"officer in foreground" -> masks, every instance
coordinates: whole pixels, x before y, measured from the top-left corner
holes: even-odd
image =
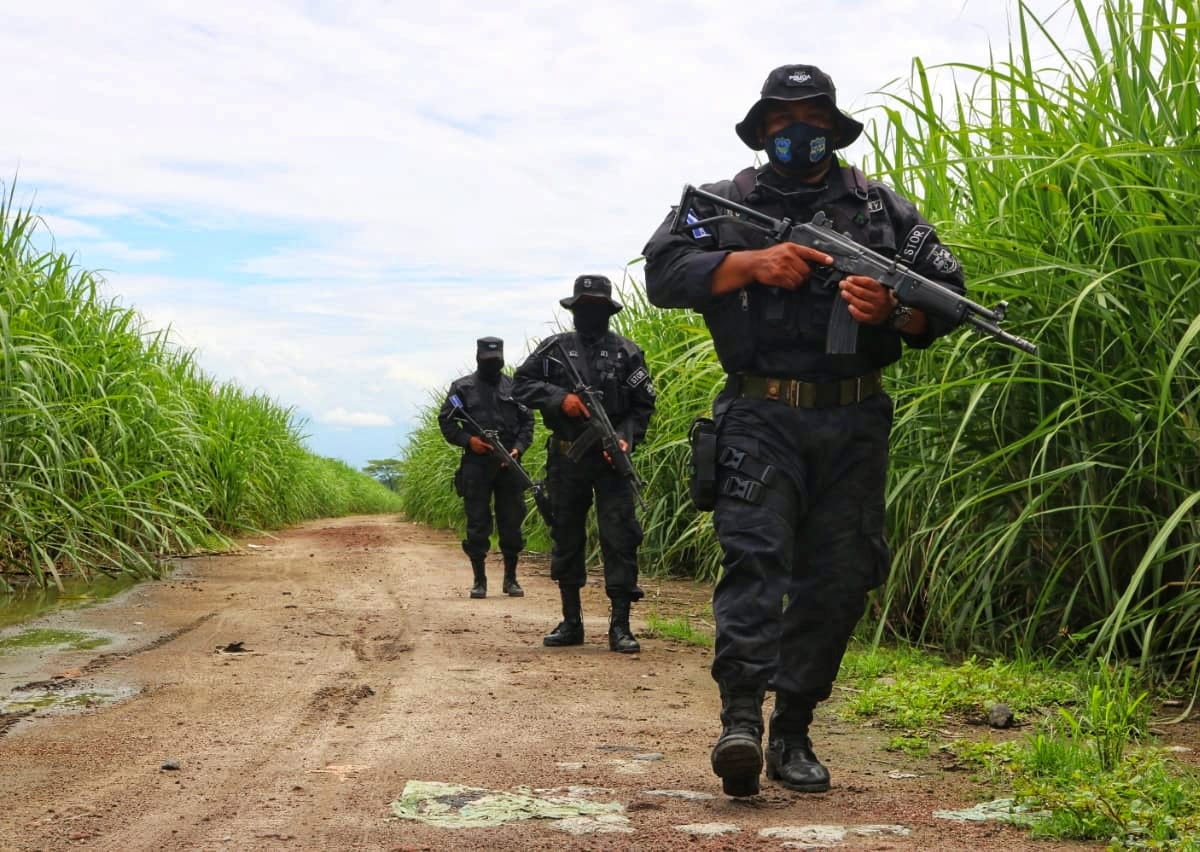
[[[586,518],[594,496],[607,595],[611,603],[609,646],[612,651],[631,654],[641,650],[630,626],[630,605],[642,596],[638,585],[637,550],[643,534],[635,513],[635,495],[630,482],[619,474],[598,441],[592,440],[576,461],[569,456],[576,441],[593,439],[587,419],[592,416],[568,367],[569,361],[583,382],[602,393],[602,406],[619,437],[620,452],[629,453],[642,441],[655,407],[655,395],[642,351],[635,343],[609,330],[610,318],[623,307],[612,298],[612,283],[601,275],[584,275],[576,278],[573,295],[559,302],[573,314],[574,330],[546,338],[514,373],[513,398],[541,411],[545,425],[551,432],[547,455],[547,481],[553,508],[551,576],[559,585],[564,620],[542,640],[547,647],[579,645],[584,642],[580,590],[586,584]]]
[[[672,232],[670,215],[644,248],[648,300],[663,308],[689,308],[702,313],[728,380],[713,405],[715,470],[714,527],[723,551],[723,571],[713,595],[716,640],[712,674],[720,691],[722,731],[710,758],[728,796],[757,794],[764,755],[762,748],[764,691],[775,691],[766,756],[767,775],[790,789],[809,793],[828,790],[831,777],[814,752],[808,731],[816,704],[828,698],[851,633],[865,609],[867,593],[886,579],[891,557],[885,538],[884,498],[892,404],[881,383],[880,370],[900,358],[903,344],[923,349],[950,327],[898,303],[873,277],[844,277],[828,268],[832,257],[792,242],[771,244],[767,237],[739,223],[720,223]],[[734,129],[752,151],[765,151],[767,164],[701,188],[778,218],[805,221],[824,211],[835,229],[887,256],[904,258],[918,272],[962,293],[962,268],[910,201],[839,161],[834,152],[858,138],[863,125],[837,108],[834,82],[816,66],[788,65],[771,71],[757,100]],[[856,353],[826,355],[826,333],[835,300],[841,299],[859,326]],[[700,205],[682,213],[689,224],[722,212]]]
[[[446,441],[465,450],[455,477],[455,488],[463,500],[467,523],[466,537],[461,544],[474,571],[470,598],[485,598],[487,591],[485,564],[493,528],[492,501],[504,565],[503,593],[512,596],[524,596],[516,575],[519,554],[525,543],[522,526],[526,511],[523,481],[511,466],[505,464],[493,454],[486,434],[480,434],[471,420],[486,432],[495,431],[514,459],[518,460],[531,443],[533,435],[532,411],[512,398],[512,378],[502,373],[504,365],[503,341],[495,336],[477,340],[476,371],[454,380],[438,415],[439,426]]]

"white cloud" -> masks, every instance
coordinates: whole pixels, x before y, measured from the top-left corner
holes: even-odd
[[[386,415],[376,413],[348,411],[342,408],[335,408],[317,418],[319,422],[332,425],[366,427],[390,427],[394,425],[392,418]]]
[[[81,219],[44,213],[41,217],[41,224],[56,240],[95,239],[103,236],[103,231],[98,227]]]
[[[1006,17],[1016,3],[915,0],[784,5],[754,15],[726,0],[622,0],[590,5],[551,0],[489,5],[466,0],[407,5],[380,0],[159,3],[142,0],[4,4],[5,109],[0,110],[0,178],[18,174],[18,193],[45,215],[61,248],[105,269],[110,289],[199,350],[204,368],[308,411],[368,411],[406,423],[435,387],[471,367],[476,336],[502,335],[514,361],[526,341],[549,332],[576,273],[598,270],[618,279],[686,184],[728,177],[753,159],[732,132],[774,65],[811,60],[834,75],[843,107],[858,111],[882,99],[871,92],[910,74],[912,60],[986,62],[989,47],[1008,44]],[[187,227],[201,255],[227,258],[228,278],[191,268],[168,247],[146,243],[145,225]],[[1061,0],[1029,3],[1042,18],[1062,5]],[[867,149],[860,142],[846,153],[855,161]],[[934,82],[945,90],[950,77],[934,70]]]
[[[91,251],[114,259],[119,262],[140,263],[168,258],[169,253],[160,249],[146,249],[136,248],[122,242],[109,240],[95,243],[80,241],[79,247],[85,251]]]

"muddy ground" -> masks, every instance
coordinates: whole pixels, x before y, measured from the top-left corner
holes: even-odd
[[[718,697],[708,674],[709,651],[661,639],[642,639],[642,654],[625,656],[607,651],[603,587],[591,582],[584,593],[587,643],[578,648],[546,649],[540,637],[558,621],[558,596],[544,562],[529,558],[521,567],[525,598],[499,596],[499,558],[488,561],[492,592],[486,600],[468,599],[469,569],[455,537],[389,515],[316,522],[243,543],[238,554],[187,559],[169,579],[146,583],[102,605],[53,614],[38,623],[107,636],[113,643],[90,650],[44,650],[0,655],[0,699],[65,692],[85,696],[83,709],[44,709],[0,717],[0,850],[104,849],[371,850],[448,849],[682,849],[1060,850],[1090,847],[1032,841],[1015,826],[937,820],[935,810],[967,807],[988,797],[966,773],[883,750],[887,731],[844,721],[823,707],[813,738],[835,781],[830,793],[804,796],[765,781],[761,797],[728,800],[707,762],[717,730]],[[635,630],[650,610],[667,617],[702,610],[710,593],[689,583],[646,580],[647,600],[634,609]],[[407,788],[419,820],[395,818],[391,807]],[[432,819],[492,819],[487,827],[448,828]],[[502,821],[539,807],[554,807],[549,817]],[[417,781],[467,787],[422,787]],[[416,802],[423,790],[438,800]]]

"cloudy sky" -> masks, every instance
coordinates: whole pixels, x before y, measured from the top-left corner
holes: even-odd
[[[685,185],[726,178],[753,160],[731,129],[754,100],[769,69],[790,62],[816,63],[834,76],[842,106],[865,117],[893,82],[907,80],[914,60],[986,63],[990,51],[1005,54],[1016,3],[1009,0],[834,0],[757,7],[721,0],[606,0],[602,3],[337,0],[76,0],[0,0],[0,181],[43,217],[57,248],[73,253],[82,266],[103,271],[109,294],[140,311],[151,328],[169,328],[208,373],[296,408],[313,451],[361,466],[369,459],[397,455],[418,409],[472,367],[476,337],[501,335],[512,363],[561,318],[557,303],[580,272],[602,272],[618,281]],[[1028,0],[1059,41],[1077,43],[1070,2]],[[846,151],[852,161],[864,156],[862,142]]]

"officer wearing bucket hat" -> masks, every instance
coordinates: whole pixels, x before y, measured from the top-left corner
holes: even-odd
[[[463,500],[467,523],[466,537],[461,546],[471,562],[473,576],[470,598],[486,598],[487,584],[485,564],[493,528],[493,504],[504,568],[502,591],[509,596],[524,596],[516,575],[519,554],[525,543],[521,527],[525,516],[524,482],[511,466],[503,464],[492,452],[486,436],[478,434],[463,412],[485,431],[496,431],[501,442],[517,460],[533,439],[533,416],[531,411],[512,397],[512,378],[502,373],[504,364],[503,341],[495,336],[477,339],[476,371],[453,382],[438,415],[439,427],[448,442],[464,450],[455,478],[456,489]]]
[[[639,598],[637,552],[643,532],[635,513],[634,495],[628,482],[620,476],[597,443],[571,458],[574,443],[585,435],[589,412],[565,363],[568,359],[584,382],[602,393],[602,404],[620,439],[623,450],[630,453],[643,440],[655,407],[655,393],[642,351],[634,342],[609,330],[610,318],[623,308],[612,296],[611,280],[601,275],[580,275],[575,281],[572,296],[561,299],[559,304],[572,313],[575,330],[547,337],[514,373],[513,398],[541,411],[544,423],[552,433],[547,446],[547,482],[553,507],[551,578],[559,584],[563,619],[542,641],[550,647],[578,645],[584,642],[580,589],[586,584],[586,519],[594,498],[602,556],[605,586],[611,609],[608,639],[610,651],[633,653],[641,650],[629,624],[631,604]]]
[[[893,403],[883,389],[880,370],[900,358],[904,346],[923,348],[950,329],[917,311],[899,305],[878,281],[864,276],[843,277],[831,268],[832,257],[792,242],[773,244],[766,236],[737,222],[701,226],[673,235],[673,212],[645,246],[647,298],[661,308],[689,308],[702,313],[728,380],[714,402],[707,457],[715,459],[712,520],[723,552],[723,572],[713,594],[716,637],[712,674],[721,696],[721,731],[710,760],[728,796],[757,794],[764,760],[762,707],[766,690],[775,692],[765,755],[767,777],[801,793],[828,790],[831,775],[813,751],[809,730],[816,705],[828,698],[849,638],[865,607],[868,592],[886,579],[891,557],[885,538],[884,498]],[[962,268],[910,201],[838,160],[835,152],[857,140],[864,126],[839,109],[832,78],[815,66],[796,64],[773,69],[735,132],[750,149],[765,152],[767,163],[702,188],[775,217],[807,222],[822,211],[837,230],[889,257],[913,245],[916,271],[964,293]],[[827,355],[825,337],[833,307],[841,298],[859,327],[857,352]],[[719,212],[700,204],[683,221],[698,222]]]

